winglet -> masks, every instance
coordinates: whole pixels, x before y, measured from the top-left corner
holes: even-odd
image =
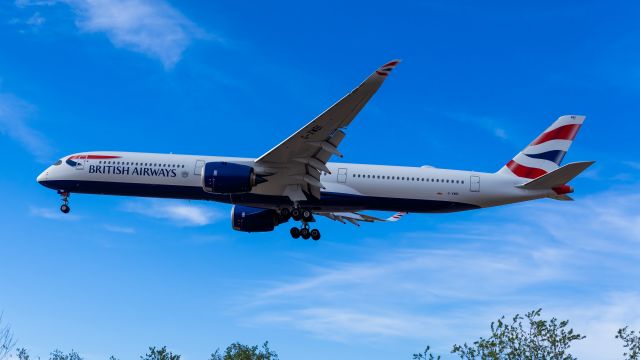
[[[387,63],[376,70],[376,74],[385,77],[402,61],[398,59],[396,59]]]
[[[397,213],[390,217],[386,219],[386,221],[393,222],[400,220],[403,216],[407,214],[407,212],[397,212]]]

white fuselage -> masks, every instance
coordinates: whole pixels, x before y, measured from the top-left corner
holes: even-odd
[[[552,190],[527,190],[516,187],[527,181],[517,177],[471,171],[448,170],[429,167],[410,167],[339,163],[327,163],[330,173],[322,173],[320,180],[324,187],[321,198],[317,200],[301,201],[302,205],[318,210],[331,211],[383,210],[417,212],[451,212],[506,204],[546,197],[554,194]],[[253,159],[228,157],[122,152],[88,152],[68,156],[45,170],[38,178],[38,182],[48,187],[65,192],[187,199],[209,200],[274,209],[291,206],[292,201],[282,194],[282,188],[271,185],[281,182],[267,178],[267,182],[255,186],[248,194],[212,194],[203,190],[201,172],[205,163],[222,161],[252,166],[260,170]]]

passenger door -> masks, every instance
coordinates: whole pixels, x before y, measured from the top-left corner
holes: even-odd
[[[337,182],[340,183],[346,183],[347,177],[347,168],[339,168],[338,171],[337,178]]]
[[[203,167],[204,167],[205,163],[205,161],[203,160],[196,160],[194,168],[194,175],[201,175]]]
[[[470,176],[470,191],[473,192],[479,192],[480,190],[480,177],[478,176]]]

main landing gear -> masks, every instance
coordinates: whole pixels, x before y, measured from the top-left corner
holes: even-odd
[[[63,203],[60,207],[60,211],[66,214],[70,212],[70,208],[68,204],[69,203],[69,199],[70,193],[62,190],[59,190],[58,193],[60,195],[63,202]]]
[[[303,224],[303,228],[291,227],[290,232],[291,236],[295,239],[301,237],[305,240],[308,240],[310,238],[314,240],[315,241],[319,240],[321,236],[319,230],[317,229],[309,229],[308,224]]]
[[[308,209],[304,209],[299,207],[295,207],[291,210],[285,208],[281,210],[281,215],[289,216],[290,215],[293,220],[302,222],[302,226],[300,228],[296,227],[291,227],[290,232],[291,236],[295,239],[302,237],[305,241],[310,238],[316,241],[320,239],[321,235],[319,229],[309,229],[309,222],[314,221],[312,211]]]

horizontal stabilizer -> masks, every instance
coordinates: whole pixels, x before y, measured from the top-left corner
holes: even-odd
[[[581,173],[596,161],[587,161],[585,162],[576,162],[568,164],[546,174],[524,184],[517,187],[526,189],[535,190],[550,189],[562,186],[566,184]]]
[[[574,199],[568,195],[567,194],[564,194],[560,195],[556,195],[550,196],[548,197],[555,200],[566,201],[573,201]]]

